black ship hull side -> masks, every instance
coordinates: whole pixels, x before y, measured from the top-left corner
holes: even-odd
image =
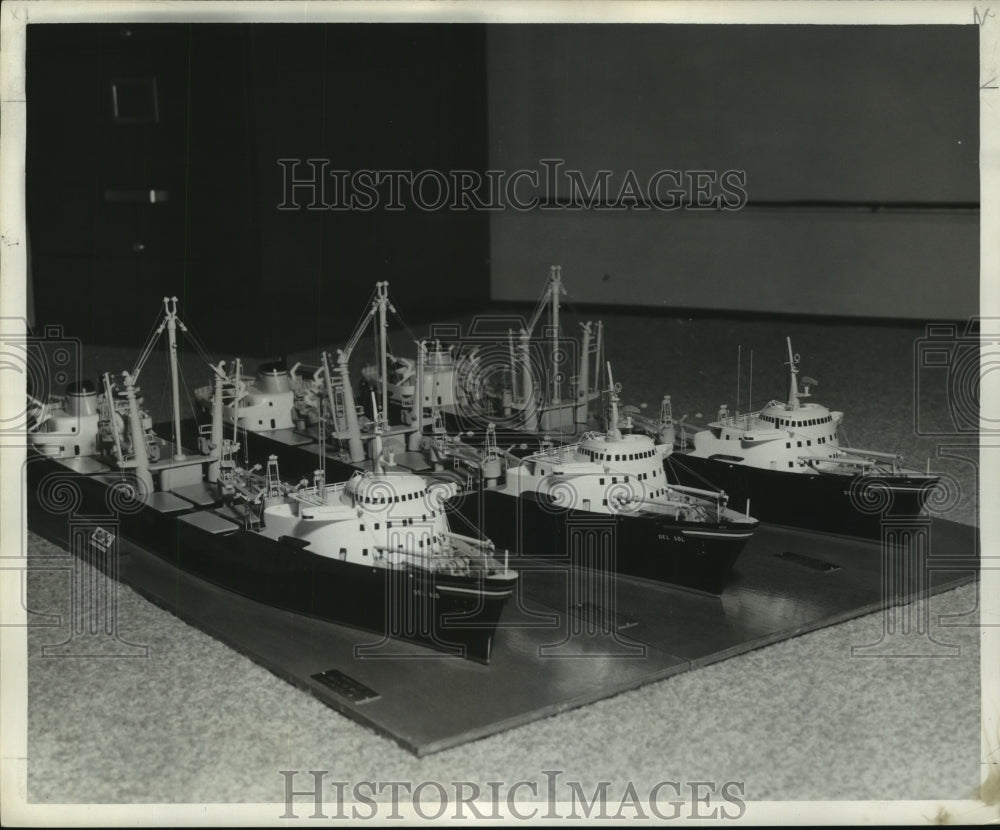
[[[369,631],[381,636],[407,640],[484,663],[489,661],[494,634],[505,604],[512,593],[512,582],[482,576],[467,577],[365,566],[313,554],[299,542],[274,540],[252,530],[239,529],[215,534],[182,519],[205,510],[194,507],[167,514],[148,506],[112,499],[107,481],[76,473],[52,459],[33,457],[27,465],[27,501],[29,525],[60,526],[67,535],[69,516],[87,517],[176,567],[260,603]],[[54,522],[64,514],[67,521]],[[107,516],[106,526],[98,520]]]
[[[290,611],[348,625],[386,637],[407,640],[485,663],[490,659],[493,638],[502,610],[512,592],[509,585],[492,585],[488,578],[434,575],[410,569],[396,570],[348,563],[314,554],[294,542],[275,541],[254,531],[240,529],[229,535],[213,535],[193,526],[181,524],[175,565],[186,571],[255,600]],[[377,639],[365,645],[377,645]]]
[[[508,549],[529,557],[543,557],[566,563],[567,567],[580,566],[642,578],[715,595],[722,594],[735,563],[756,526],[756,522],[719,524],[678,521],[672,518],[624,513],[606,514],[554,506],[532,492],[516,497],[497,490],[488,489],[456,501],[457,508],[470,523],[479,522],[486,536],[493,540],[498,550]]]
[[[615,565],[617,572],[718,595],[723,591],[732,567],[750,536],[745,526],[687,524],[687,535],[677,531],[682,525],[669,518],[653,519],[626,514],[610,515],[580,510],[568,511],[541,505],[533,494],[526,494],[520,499],[489,488],[461,493],[448,503],[457,532],[491,539],[500,553],[505,549],[516,555],[551,557],[565,555],[568,538],[578,538],[584,527],[592,525],[615,528]],[[287,447],[266,432],[246,433],[241,432],[241,460],[246,455],[250,462],[264,464],[269,454],[278,454],[283,477],[309,476],[319,463],[314,447]],[[345,462],[327,459],[327,481],[346,480],[357,468]],[[521,441],[539,440],[538,436],[521,435]]]
[[[749,500],[749,513],[758,520],[779,525],[868,539],[881,538],[883,520],[920,515],[928,496],[938,480],[935,476],[862,476],[831,473],[793,473],[747,466],[675,452],[664,460],[668,481],[696,487],[714,486],[728,493],[730,508],[744,511]]]

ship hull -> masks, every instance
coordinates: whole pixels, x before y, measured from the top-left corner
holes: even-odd
[[[213,506],[172,506],[169,510],[111,497],[109,477],[77,474],[55,460],[33,457],[27,464],[28,524],[69,527],[69,516],[83,517],[149,551],[172,566],[261,603],[371,632],[382,637],[406,640],[480,662],[489,662],[497,623],[513,588],[509,582],[492,583],[488,578],[434,574],[414,569],[391,569],[372,567],[318,555],[294,540],[276,540],[234,524],[223,532]],[[50,521],[59,513],[67,515],[67,523]],[[203,524],[199,513],[215,517]],[[371,637],[371,646],[379,644],[379,637]]]
[[[939,479],[933,476],[863,476],[832,473],[793,473],[752,467],[675,452],[664,460],[668,481],[695,487],[715,486],[728,494],[730,507],[744,511],[749,499],[749,512],[760,521],[784,526],[869,539],[880,538],[885,520],[899,520],[921,514],[928,495]]]
[[[492,540],[498,551],[508,550],[518,556],[565,557],[570,544],[578,544],[589,532],[601,538],[613,538],[614,557],[599,566],[624,574],[715,595],[722,593],[733,566],[757,523],[747,525],[677,522],[673,518],[600,513],[584,510],[568,510],[546,506],[533,492],[514,497],[500,489],[481,489],[462,492],[447,504],[454,525],[459,532]],[[280,454],[283,476],[293,478],[309,474],[319,462],[314,447],[285,447],[264,433],[240,433],[247,448],[250,462],[263,464],[270,453]],[[326,468],[327,481],[346,480],[359,467],[329,459]],[[448,473],[423,473],[430,478],[441,476],[454,480]]]
[[[678,521],[668,517],[624,513],[610,514],[553,506],[546,497],[531,492],[516,496],[497,490],[486,489],[454,499],[454,507],[470,524],[479,525],[499,550],[508,549],[526,557],[543,557],[572,566],[581,566],[604,572],[621,574],[715,595],[723,593],[735,563],[758,523],[711,523]]]

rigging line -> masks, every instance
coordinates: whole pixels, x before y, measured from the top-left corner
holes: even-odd
[[[193,326],[189,322],[178,320],[178,324],[183,324],[185,328],[184,332],[186,341],[190,341],[194,348],[197,355],[205,362],[210,365],[214,365],[214,361],[212,356],[208,352],[204,345],[204,343]]]
[[[405,334],[413,341],[417,339],[415,333],[405,319],[400,311],[396,307],[396,305],[393,301],[393,296],[389,293],[387,288],[387,298],[390,307],[389,309],[393,315],[403,328]],[[388,333],[387,340],[388,342]]]
[[[131,375],[135,376],[143,368],[159,337],[157,330],[161,322],[159,311],[153,321],[148,331],[139,355],[133,366]]]
[[[473,531],[473,536],[478,539],[487,541],[491,541],[485,534],[481,527],[463,515],[457,507],[446,505],[446,513],[452,521],[457,519],[460,524],[465,526],[469,530]],[[474,492],[464,491],[460,491],[457,497],[459,500],[478,495]]]
[[[395,316],[401,325],[403,332],[411,342],[416,342],[419,338],[400,312],[394,311]],[[389,348],[390,353],[393,351]],[[387,342],[388,340],[388,332],[387,334]]]
[[[175,451],[180,451],[180,437],[176,432],[173,415],[173,408],[174,404],[171,384],[171,390],[167,393],[167,397],[170,402],[170,429],[171,437],[175,446]],[[170,349],[168,340],[164,339],[167,366],[170,367]],[[179,385],[181,373],[180,366],[180,360],[177,361],[178,383]],[[164,384],[165,386],[171,376],[168,370],[164,375]],[[178,409],[181,402],[177,401]]]
[[[722,489],[718,485],[712,482],[696,471],[678,460],[672,454],[665,457],[668,465],[671,467],[675,475],[679,480],[679,476],[676,475],[676,470],[673,470],[675,464],[681,469],[690,474],[706,485],[717,490]]]
[[[198,422],[198,411],[195,404],[189,387],[185,380],[183,370],[179,364],[178,372],[180,383],[183,388],[189,409],[196,423]]]
[[[164,397],[169,403],[171,396],[168,387],[170,382],[169,377],[169,371],[160,373],[161,383],[156,398],[158,415],[162,410]],[[165,352],[169,351],[169,345],[165,343]],[[167,365],[169,366],[169,353],[166,354]]]
[[[351,333],[343,343],[343,347],[347,346],[353,338],[355,332],[364,332],[363,324],[366,328],[370,314],[373,321],[376,315],[372,313],[372,308],[377,296],[377,289],[373,288],[369,295],[362,311],[351,330]],[[359,333],[359,341],[361,336]]]

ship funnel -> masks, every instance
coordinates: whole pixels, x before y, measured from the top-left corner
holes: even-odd
[[[290,378],[288,370],[284,363],[279,361],[262,364],[258,369],[258,381],[259,387],[264,393],[275,394],[292,391]]]
[[[67,385],[66,392],[65,407],[68,414],[79,417],[96,414],[98,402],[96,389],[93,384],[88,381],[82,381]]]

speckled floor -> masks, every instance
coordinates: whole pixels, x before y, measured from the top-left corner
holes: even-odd
[[[41,646],[66,638],[59,628],[29,627],[28,784],[31,801],[58,803],[140,802],[282,802],[285,770],[328,770],[330,780],[436,782],[533,781],[544,796],[547,770],[560,770],[559,787],[576,780],[588,793],[605,780],[615,801],[630,780],[641,793],[661,781],[741,782],[747,800],[956,799],[971,797],[979,782],[980,729],[978,587],[975,583],[930,599],[933,638],[958,647],[953,657],[853,657],[851,647],[877,642],[884,628],[881,614],[856,619],[419,760],[122,587],[118,591],[120,636],[149,647],[147,657],[111,659],[41,657]],[[923,334],[919,327],[712,319],[692,320],[653,315],[603,314],[608,351],[626,400],[655,410],[664,392],[673,395],[674,415],[712,416],[723,401],[735,405],[737,345],[742,345],[745,394],[750,349],[754,351],[753,399],[758,404],[783,395],[784,335],[802,356],[802,372],[822,381],[814,399],[846,412],[846,429],[854,445],[902,451],[911,465],[948,474],[954,493],[941,508],[946,519],[976,523],[977,481],[971,462],[936,456],[942,437],[917,436],[914,429],[915,344]],[[28,578],[28,607],[49,613],[68,612],[67,576],[41,571]],[[122,349],[93,349],[86,355],[86,372],[131,365]],[[156,409],[164,390],[154,389],[159,354],[147,369],[147,401]],[[185,373],[193,385],[206,382],[193,356],[185,355]],[[48,542],[30,535],[32,556],[51,552]],[[932,399],[938,421],[948,405],[943,388]]]

